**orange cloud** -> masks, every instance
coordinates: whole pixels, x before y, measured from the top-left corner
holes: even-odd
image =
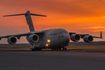
[[[8,17],[1,17],[4,15],[13,14],[17,14],[24,13],[28,10],[30,10],[30,12],[35,13],[47,15],[47,17],[40,17],[32,16],[32,19],[36,30],[43,30],[53,28],[63,28],[69,31],[84,33],[98,32],[101,31],[105,32],[105,1],[103,0],[1,0],[0,3],[0,32],[1,32],[5,31],[5,35],[9,33],[6,33],[6,28],[11,30],[15,30],[13,31],[14,35],[17,31],[17,33],[27,32],[28,30],[28,26],[26,22],[26,20],[24,16]],[[21,32],[20,29],[25,30]],[[16,32],[14,31],[17,30]]]

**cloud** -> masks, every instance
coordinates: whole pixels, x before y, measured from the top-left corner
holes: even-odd
[[[105,17],[105,15],[104,11],[105,13],[104,7],[105,9],[105,4],[103,0],[86,0],[88,1],[82,0],[17,0],[19,1],[13,0],[2,0],[0,4],[3,6],[1,7],[4,7],[8,9],[9,10],[14,12],[16,9],[16,11],[20,11],[21,12],[29,9],[30,10],[35,11],[40,10],[44,10],[49,12],[62,14],[72,17],[82,17],[86,16],[84,17],[97,16],[102,16],[104,15]],[[13,10],[10,9],[15,9]]]
[[[104,33],[105,29],[105,26],[94,26],[92,27],[87,27],[91,30],[90,31],[98,32],[103,31]]]
[[[4,35],[11,34],[15,34],[29,31],[28,26],[26,22],[26,20],[24,16],[10,17],[1,17],[4,15],[13,14],[17,14],[24,13],[28,10],[29,10],[33,13],[43,14],[49,16],[47,17],[40,17],[32,16],[33,23],[35,27],[35,29],[39,31],[39,30],[43,30],[53,28],[62,28],[67,30],[68,31],[73,32],[88,33],[95,32],[101,30],[105,30],[104,28],[98,28],[101,27],[105,27],[105,1],[103,0],[0,0],[0,33],[4,32],[3,36]],[[6,30],[10,30],[8,31],[6,33]],[[2,35],[1,33],[0,35]]]

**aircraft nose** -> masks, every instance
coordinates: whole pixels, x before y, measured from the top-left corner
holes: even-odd
[[[69,35],[65,34],[64,35],[60,35],[56,37],[52,38],[49,40],[46,41],[50,43],[50,46],[56,47],[60,47],[63,46],[61,47],[68,45],[69,41]]]

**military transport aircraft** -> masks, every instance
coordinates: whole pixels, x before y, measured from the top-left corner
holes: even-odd
[[[12,45],[16,44],[18,38],[19,39],[21,38],[19,37],[26,36],[27,41],[33,46],[29,49],[32,49],[32,51],[36,50],[40,50],[44,48],[49,48],[53,50],[61,50],[62,47],[64,51],[65,49],[66,51],[66,47],[64,46],[68,46],[70,39],[75,42],[79,41],[81,37],[84,41],[84,42],[89,43],[93,41],[93,38],[102,38],[102,32],[100,32],[100,37],[92,36],[88,34],[77,34],[72,32],[68,32],[64,29],[54,29],[39,31],[35,31],[31,17],[31,15],[35,16],[39,16],[46,17],[46,15],[43,15],[30,13],[30,11],[25,12],[27,13],[20,14],[6,15],[2,17],[14,16],[25,15],[27,22],[27,23],[29,27],[30,31],[29,33],[20,34],[12,35],[2,36],[1,35],[0,40],[3,38],[7,38],[7,42]]]

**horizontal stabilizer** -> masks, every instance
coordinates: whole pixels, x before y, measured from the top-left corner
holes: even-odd
[[[37,14],[29,13],[34,16],[39,16],[46,17],[48,16],[44,15]]]
[[[15,16],[25,15],[29,15],[25,13],[21,14],[17,14],[9,15],[4,15],[3,17]],[[45,15],[43,15],[30,13],[30,15],[37,16],[48,17]]]
[[[26,18],[27,23],[29,27],[30,31],[31,32],[35,31],[31,17],[31,15],[36,16],[48,17],[45,15],[43,15],[30,13],[30,11],[25,12],[27,13],[18,14],[6,15],[2,16],[4,17],[15,16],[17,16],[24,15]]]
[[[25,13],[21,14],[17,14],[9,15],[5,15],[2,17],[14,16],[26,15]]]

